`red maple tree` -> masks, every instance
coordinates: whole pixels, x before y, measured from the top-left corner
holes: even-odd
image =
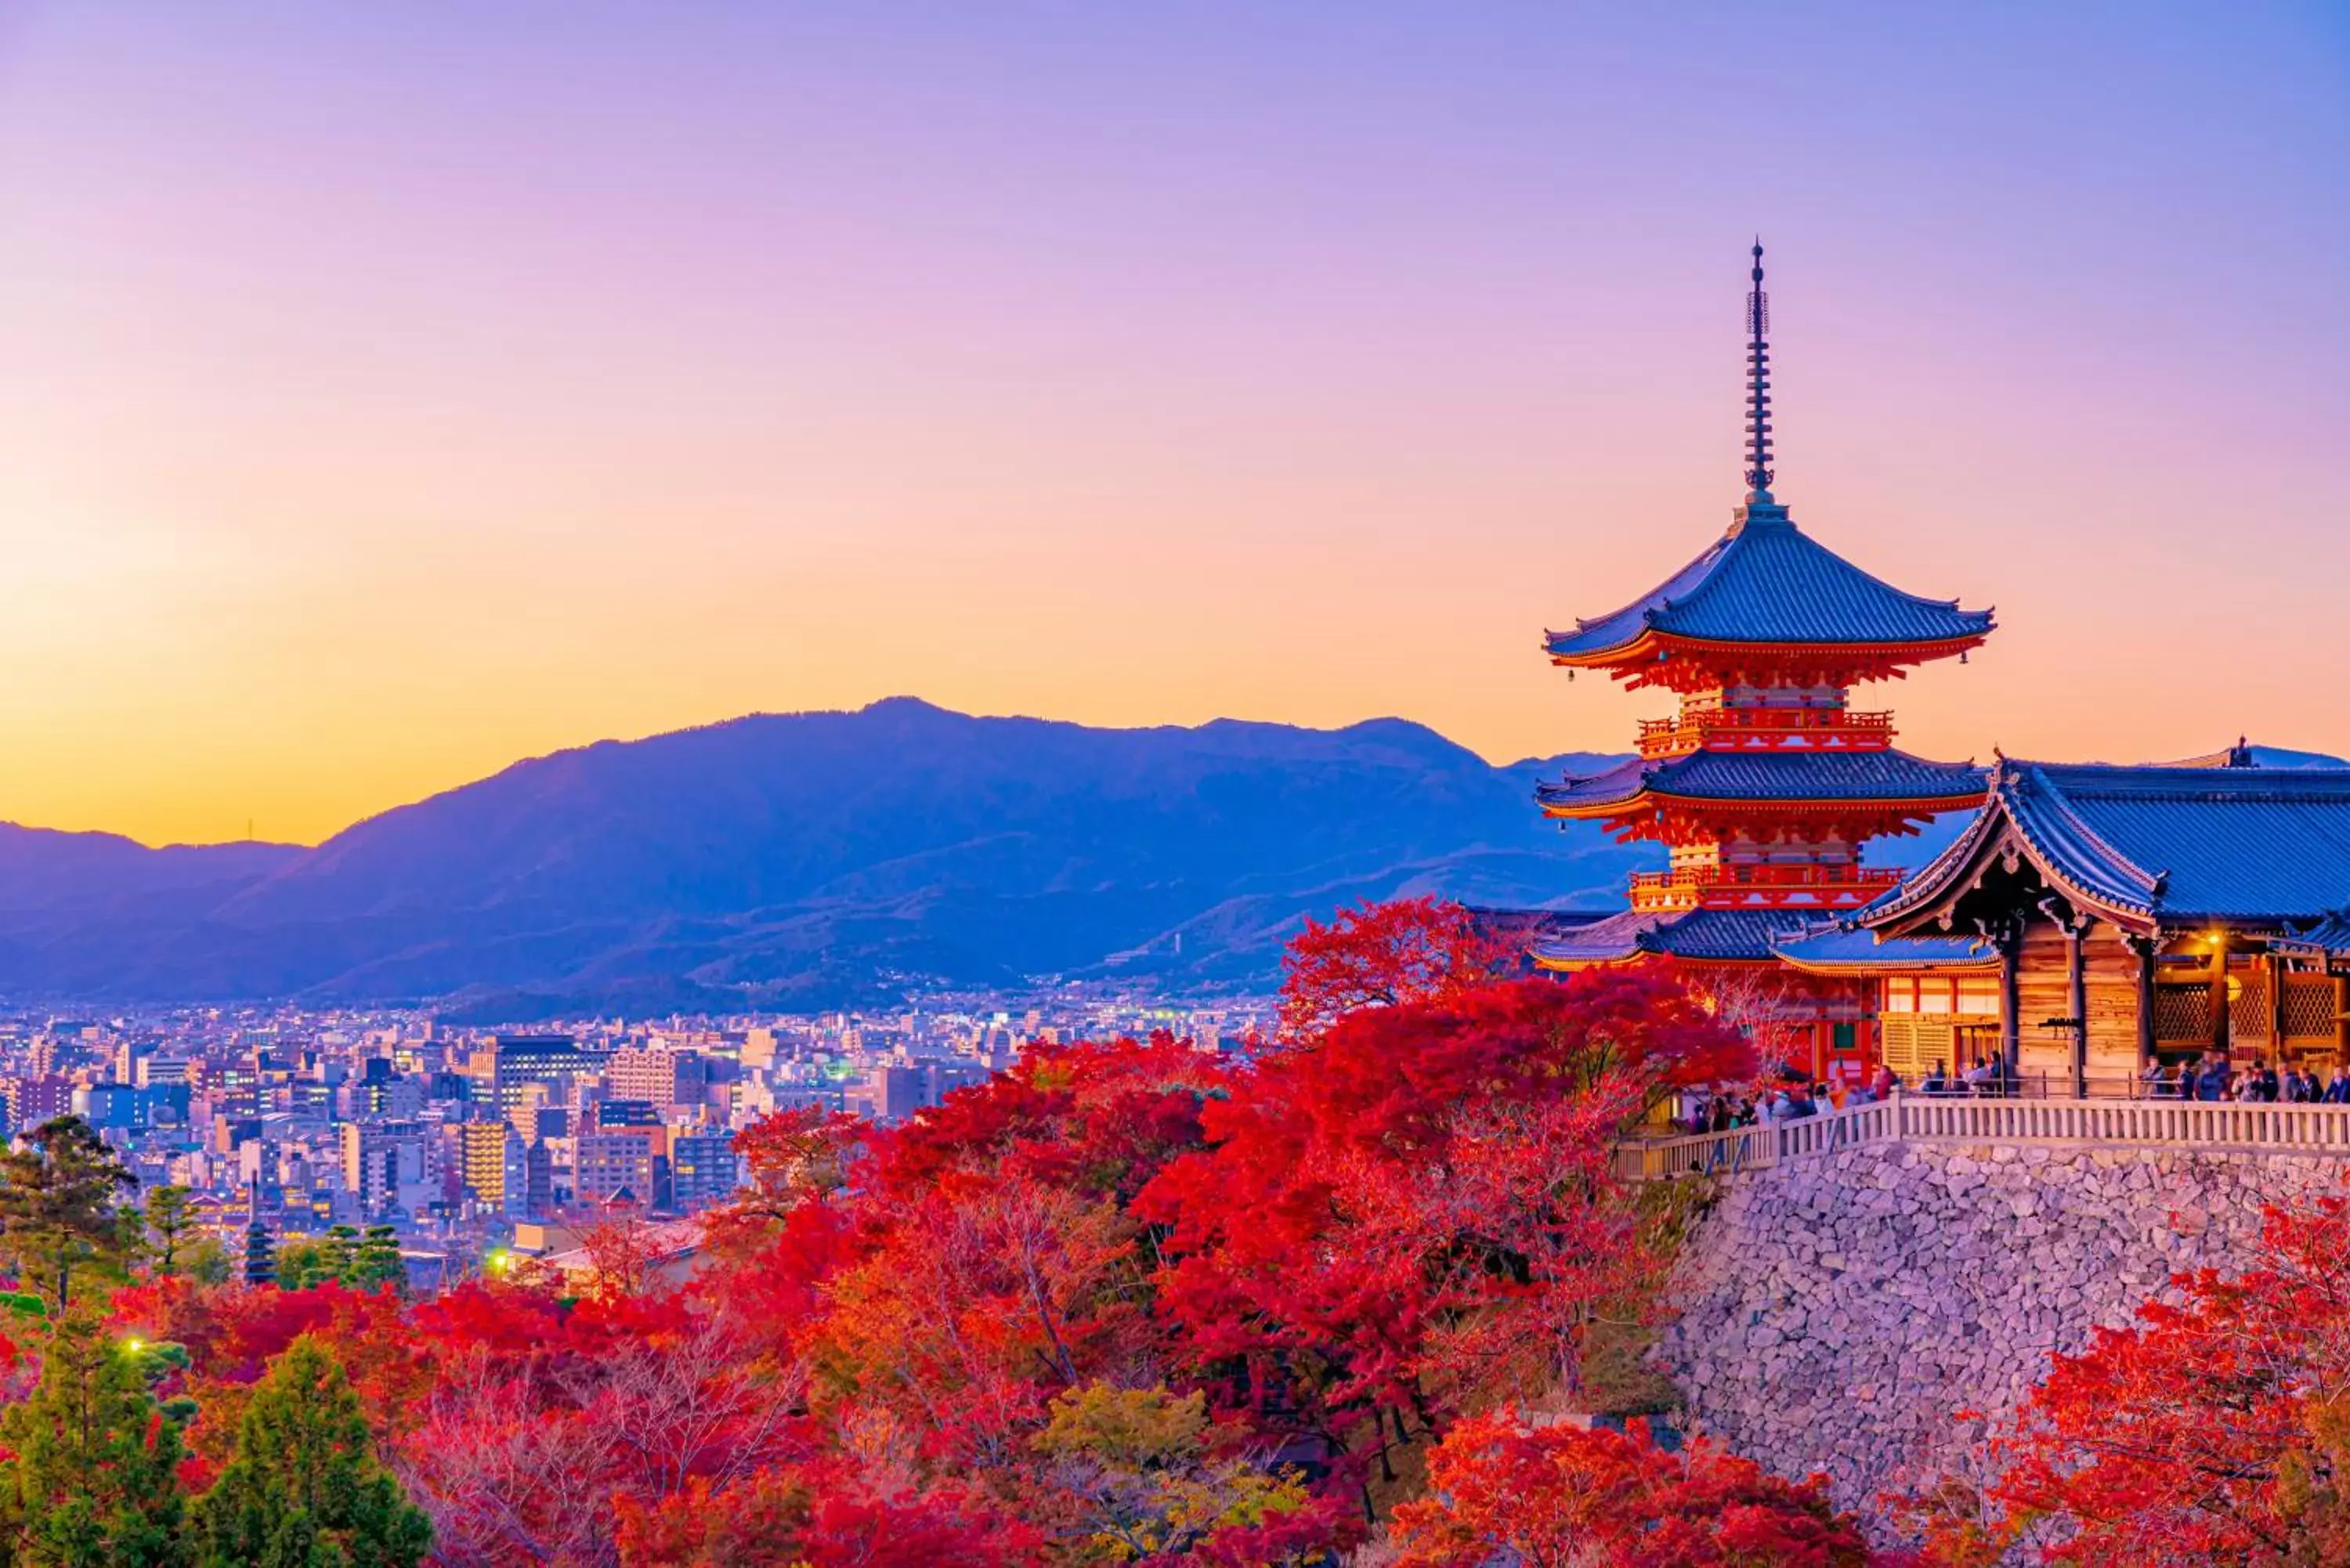
[[[1397,1568],[1475,1568],[1502,1560],[1533,1568],[1859,1568],[1872,1560],[1856,1522],[1825,1501],[1821,1478],[1793,1483],[1699,1441],[1680,1454],[1666,1453],[1642,1428],[1629,1432],[1562,1425],[1531,1428],[1513,1411],[1503,1409],[1461,1422],[1429,1457],[1429,1496],[1396,1509]]]
[[[1457,903],[1422,897],[1342,909],[1327,924],[1308,919],[1284,954],[1280,1018],[1284,1038],[1292,1042],[1311,1039],[1347,1014],[1363,1009],[1457,998],[1516,971],[1518,951],[1481,926],[1473,913]]]
[[[1346,1014],[1307,1048],[1274,1056],[1205,1111],[1209,1147],[1177,1159],[1140,1195],[1139,1213],[1166,1229],[1159,1298],[1187,1358],[1234,1407],[1337,1453],[1368,1454],[1386,1468],[1391,1442],[1418,1443],[1502,1386],[1573,1375],[1581,1337],[1599,1303],[1626,1291],[1654,1265],[1610,1174],[1612,1143],[1650,1095],[1674,1082],[1742,1075],[1748,1048],[1658,977],[1599,971],[1565,981],[1529,981]]]

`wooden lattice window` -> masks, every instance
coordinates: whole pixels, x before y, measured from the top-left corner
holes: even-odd
[[[2284,1034],[2290,1039],[2332,1041],[2335,1036],[2339,1002],[2337,983],[2331,976],[2320,974],[2289,974],[2284,977],[2282,1016]]]
[[[2272,1021],[2268,976],[2258,969],[2230,976],[2230,1024],[2231,1035],[2240,1040],[2266,1040],[2270,1035]]]
[[[1952,1060],[1953,1033],[1949,1019],[1907,1014],[1887,1014],[1879,1019],[1879,1053],[1881,1061],[1913,1087],[1929,1074],[1939,1060],[1948,1072],[1958,1070]]]
[[[2164,1042],[2207,1043],[2211,1037],[2208,984],[2189,984],[2158,987],[2156,999],[2157,1038]]]

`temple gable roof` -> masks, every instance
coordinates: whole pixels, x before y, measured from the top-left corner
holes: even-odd
[[[2088,912],[2139,930],[2214,920],[2293,926],[2323,919],[2350,904],[2350,769],[2063,764],[2003,758],[1992,772],[1987,807],[1967,833],[1903,886],[1855,917],[1871,927],[1898,934],[1979,880],[1991,858],[2011,855],[2030,860],[2044,879]]]
[[[1649,594],[1609,615],[1578,622],[1574,631],[1546,633],[1545,649],[1556,659],[1596,662],[1630,649],[1650,631],[1694,640],[1756,644],[1913,645],[1979,640],[1993,629],[1992,612],[1962,610],[1955,601],[1923,598],[1894,588],[1807,537],[1776,504],[1750,504],[1742,521],[1709,549]]]

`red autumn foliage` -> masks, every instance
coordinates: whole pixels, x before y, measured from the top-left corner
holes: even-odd
[[[795,1346],[815,1372],[814,1400],[841,1417],[889,1424],[932,1465],[1008,1464],[1055,1394],[1090,1379],[1151,1380],[1164,1334],[1149,1312],[1149,1238],[1127,1207],[1132,1195],[1178,1153],[1199,1145],[1202,1100],[1223,1070],[1215,1061],[1162,1036],[1150,1042],[1035,1048],[1014,1070],[951,1096],[934,1116],[874,1135],[853,1176],[858,1244],[852,1257],[837,1251],[821,1314]]]
[[[1928,1561],[1950,1568],[1993,1563],[2020,1546],[2052,1563],[2160,1564],[2350,1563],[2350,1204],[2332,1197],[2303,1208],[2264,1210],[2262,1265],[2231,1279],[2207,1269],[2173,1279],[2185,1301],[2144,1306],[2134,1327],[2098,1330],[2082,1354],[2060,1356],[2014,1422],[1988,1447],[1993,1478],[1985,1485],[1951,1480],[1911,1506],[1913,1517],[1927,1527]]]
[[[1430,1432],[1500,1382],[1572,1372],[1581,1326],[1593,1304],[1627,1288],[1648,1266],[1627,1210],[1612,1198],[1612,1139],[1649,1093],[1667,1084],[1741,1075],[1750,1061],[1743,1044],[1654,976],[1605,972],[1492,986],[1451,1000],[1362,1010],[1342,1018],[1310,1048],[1274,1057],[1207,1109],[1208,1148],[1178,1158],[1141,1196],[1139,1213],[1168,1228],[1160,1300],[1190,1361],[1261,1418],[1281,1410],[1326,1444],[1386,1448],[1385,1422]]]
[[[1517,970],[1520,959],[1514,949],[1481,928],[1472,913],[1458,904],[1424,897],[1345,909],[1326,924],[1309,919],[1284,955],[1281,1018],[1284,1037],[1293,1042],[1314,1038],[1343,1016],[1361,1009],[1456,999]]]
[[[1461,1422],[1429,1457],[1430,1496],[1396,1510],[1398,1568],[1476,1568],[1502,1559],[1534,1568],[1860,1568],[1871,1559],[1856,1522],[1826,1503],[1820,1478],[1794,1484],[1700,1442],[1682,1454],[1666,1453],[1641,1428],[1629,1433],[1559,1425],[1531,1429],[1513,1411],[1503,1409]]]
[[[882,1493],[848,1463],[827,1461],[762,1472],[735,1486],[718,1490],[699,1480],[650,1510],[631,1499],[621,1503],[619,1561],[634,1568],[753,1568],[770,1563],[806,1564],[808,1568],[927,1568],[944,1563],[1003,1564],[1035,1561],[1042,1543],[1038,1532],[951,1485]]]
[[[812,1106],[773,1113],[735,1135],[732,1146],[740,1162],[743,1185],[733,1202],[710,1213],[704,1220],[705,1247],[716,1255],[736,1259],[767,1242],[772,1229],[795,1210],[837,1190],[870,1127],[858,1118]]]
[[[738,1135],[749,1189],[705,1221],[699,1274],[675,1283],[619,1228],[597,1286],[572,1299],[546,1279],[477,1280],[413,1303],[332,1284],[294,1292],[149,1280],[117,1295],[117,1320],[189,1348],[193,1479],[208,1477],[267,1360],[307,1333],[342,1359],[384,1456],[433,1521],[442,1559],[481,1565],[1063,1563],[1181,1560],[1238,1568],[1322,1563],[1367,1533],[1365,1479],[1404,1449],[1476,1428],[1471,1414],[1523,1384],[1571,1379],[1593,1313],[1654,1268],[1609,1160],[1624,1122],[1672,1084],[1743,1075],[1748,1049],[1659,975],[1597,974],[1565,981],[1493,980],[1502,955],[1457,908],[1426,901],[1350,912],[1303,938],[1291,969],[1292,1038],[1259,1063],[1203,1053],[1169,1037],[1030,1048],[1018,1065],[893,1128],[813,1110],[779,1114]],[[1765,1482],[1713,1466],[1699,1476],[1700,1497],[1766,1496]]]

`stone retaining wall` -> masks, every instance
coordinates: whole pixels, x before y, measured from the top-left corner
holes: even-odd
[[[1682,1391],[1692,1427],[1783,1473],[1826,1472],[1838,1505],[1871,1512],[1876,1496],[1910,1474],[1941,1469],[1964,1442],[1950,1414],[1963,1407],[2003,1417],[2044,1372],[2051,1351],[2079,1349],[2095,1325],[2125,1324],[2179,1271],[2209,1264],[2232,1272],[2250,1260],[2263,1202],[2338,1189],[2350,1163],[2324,1158],[2059,1146],[1973,1147],[1881,1143],[1734,1178],[1686,1241],[1671,1293],[1678,1314],[1653,1355]]]

